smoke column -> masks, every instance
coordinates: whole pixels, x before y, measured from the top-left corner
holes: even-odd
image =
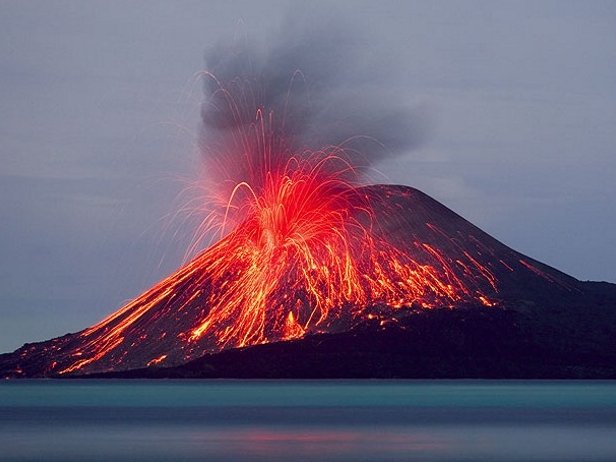
[[[219,227],[227,232],[246,217],[235,207],[229,207],[229,200],[238,184],[249,184],[257,196],[261,195],[266,173],[279,168],[288,168],[287,161],[292,158],[301,161],[314,157],[315,152],[344,159],[348,169],[336,165],[337,174],[353,184],[361,183],[372,166],[387,157],[408,151],[421,141],[424,124],[395,92],[390,84],[393,66],[376,55],[368,39],[338,21],[320,22],[317,27],[307,28],[290,19],[272,39],[259,43],[246,37],[220,42],[206,52],[206,72],[203,77],[205,98],[201,112],[200,150],[203,160],[205,178],[201,180],[206,192],[201,212],[206,217],[197,234],[201,240],[208,229]]]

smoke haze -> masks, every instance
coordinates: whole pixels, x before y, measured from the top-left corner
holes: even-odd
[[[204,76],[204,91],[206,98],[201,113],[203,124],[201,147],[207,161],[211,157],[232,155],[224,146],[237,140],[237,132],[254,123],[257,111],[262,109],[265,119],[273,118],[272,127],[294,155],[333,146],[342,146],[354,167],[368,167],[385,158],[409,151],[422,140],[425,130],[425,121],[420,118],[407,100],[400,98],[393,83],[400,72],[393,61],[387,62],[377,55],[373,40],[359,33],[358,27],[334,19],[311,21],[301,15],[301,22],[288,17],[283,26],[259,43],[245,35],[222,41],[207,50],[205,58],[208,75]]]

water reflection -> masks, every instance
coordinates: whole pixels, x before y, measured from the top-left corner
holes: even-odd
[[[239,457],[245,460],[252,458],[259,460],[354,460],[368,458],[373,461],[382,458],[390,460],[415,454],[431,454],[442,453],[448,447],[445,442],[436,440],[433,436],[420,431],[401,428],[332,428],[318,429],[301,427],[293,429],[261,427],[235,431],[227,435],[218,433],[218,441],[225,440],[232,444]]]
[[[3,461],[183,461],[337,461],[405,461],[414,460],[437,461],[526,461],[530,460],[553,461],[615,461],[616,449],[614,428],[585,429],[568,427],[536,426],[525,428],[504,426],[490,427],[484,426],[462,427],[453,425],[446,427],[327,428],[319,429],[300,427],[290,429],[273,427],[222,428],[164,427],[132,427],[49,428],[42,430],[17,429],[0,434]]]
[[[44,382],[18,382],[0,386],[0,460],[8,462],[25,461],[75,462],[80,461],[179,461],[241,461],[254,462],[301,461],[338,462],[389,461],[580,461],[613,462],[616,458],[616,384],[612,382],[559,383],[517,382],[302,382],[108,382],[104,383]]]

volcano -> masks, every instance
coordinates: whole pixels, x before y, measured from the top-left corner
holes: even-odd
[[[385,376],[519,376],[497,365],[506,358],[525,376],[545,376],[537,363],[575,353],[576,368],[597,365],[589,375],[613,375],[616,353],[612,342],[616,324],[616,285],[583,282],[510,249],[443,205],[418,190],[405,186],[375,185],[354,189],[352,219],[345,215],[345,222],[360,223],[362,232],[351,229],[343,248],[328,228],[310,233],[313,252],[306,257],[294,246],[275,243],[282,237],[270,235],[264,225],[255,236],[249,219],[170,276],[94,326],[44,342],[27,344],[12,353],[0,355],[0,374],[5,377],[63,377],[110,373],[167,376],[159,371],[189,371],[188,376],[312,377]],[[433,346],[441,357],[453,354],[472,362],[487,355],[491,360],[472,373],[451,371],[444,375],[433,368],[421,367]],[[385,352],[404,352],[404,358],[393,361]],[[256,259],[247,241],[261,249]],[[523,361],[533,361],[533,369],[524,368]],[[290,230],[284,242],[294,239]],[[346,362],[335,353],[345,352]],[[331,363],[333,353],[337,366]]]

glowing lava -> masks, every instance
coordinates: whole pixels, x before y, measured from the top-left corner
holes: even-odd
[[[575,281],[506,247],[426,195],[409,187],[383,185],[347,188],[336,182],[319,182],[320,192],[303,196],[305,201],[293,202],[297,215],[278,215],[287,208],[286,199],[278,202],[279,207],[256,208],[252,215],[225,237],[167,278],[99,323],[83,331],[36,344],[27,344],[3,360],[7,376],[40,376],[128,369],[158,365],[174,365],[226,348],[299,338],[311,333],[345,331],[367,321],[385,326],[414,311],[440,307],[456,308],[467,305],[487,310],[507,299],[515,299],[522,287],[524,292],[543,291],[557,296],[575,285]],[[303,219],[313,214],[321,217],[317,222]],[[272,220],[286,231],[272,230]],[[299,182],[297,188],[308,188],[308,183]]]
[[[82,332],[80,349],[68,355],[74,359],[58,372],[63,374],[77,371],[108,356],[113,364],[122,364],[138,344],[154,341],[142,326],[147,318],[152,326],[163,311],[169,311],[179,325],[156,334],[159,341],[171,334],[180,341],[181,349],[157,351],[147,364],[184,360],[212,351],[300,337],[312,332],[328,332],[348,329],[371,315],[377,306],[378,315],[390,319],[398,308],[452,306],[462,301],[475,301],[491,307],[493,303],[477,288],[486,287],[496,293],[496,279],[489,270],[467,252],[454,261],[428,242],[415,241],[405,248],[392,242],[382,230],[370,196],[358,184],[356,171],[340,147],[328,147],[316,152],[304,150],[295,155],[275,125],[275,114],[266,114],[259,108],[251,124],[238,123],[243,116],[232,111],[238,121],[228,143],[208,166],[226,180],[205,200],[211,205],[201,231],[206,233],[216,226],[223,235],[230,226],[234,228],[223,238],[177,272],[100,323]],[[396,210],[380,210],[379,214],[397,214]],[[191,323],[182,321],[189,316]]]
[[[15,353],[19,358],[12,373],[16,375],[47,375],[91,372],[176,364],[224,349],[299,338],[311,333],[349,330],[368,319],[378,319],[383,326],[411,310],[472,305],[491,307],[498,304],[499,282],[513,271],[524,276],[558,282],[558,276],[542,275],[542,271],[432,199],[411,188],[387,186],[362,186],[357,167],[342,146],[327,146],[315,151],[300,146],[287,134],[285,118],[247,98],[248,93],[241,83],[231,89],[221,87],[213,93],[212,102],[229,120],[218,135],[210,136],[204,165],[210,177],[216,178],[203,200],[204,219],[195,242],[217,230],[220,239],[179,270],[96,325],[78,333],[39,344],[27,345]]]

